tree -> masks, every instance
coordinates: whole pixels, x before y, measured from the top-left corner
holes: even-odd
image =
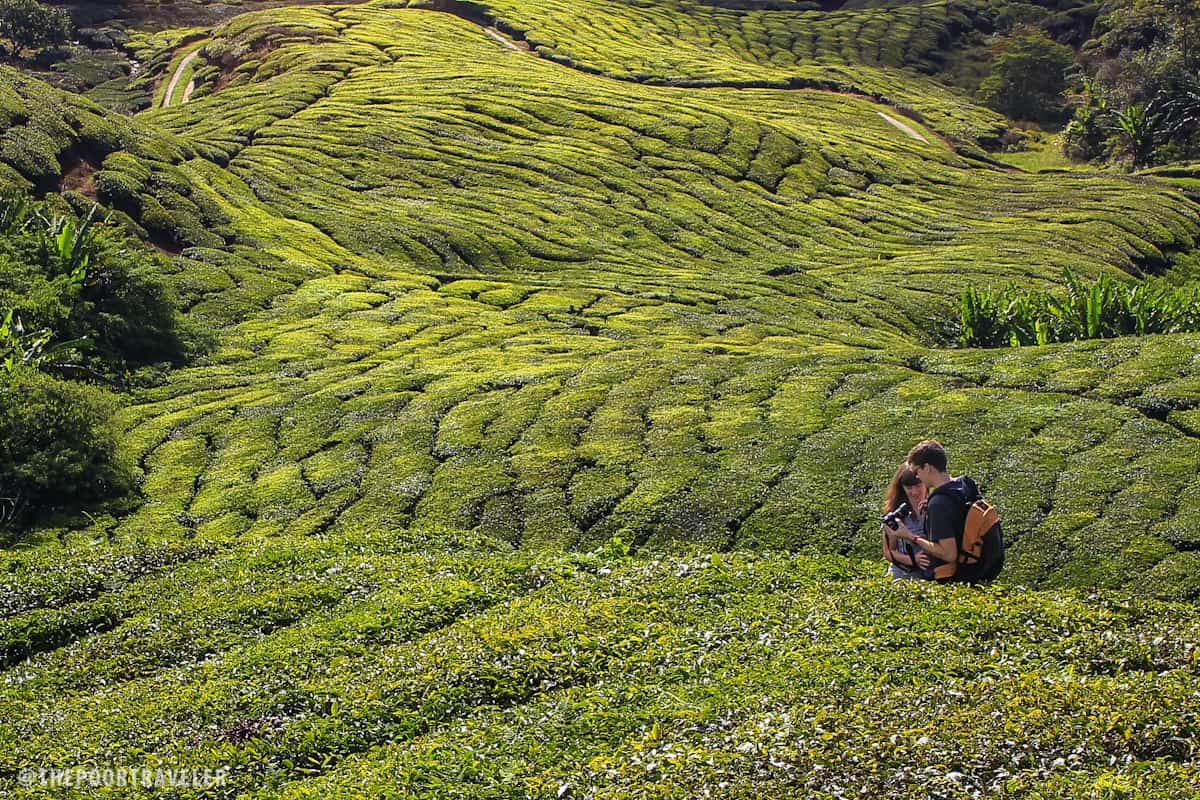
[[[1106,153],[1127,160],[1133,166],[1175,160],[1186,160],[1200,154],[1200,4],[1194,0],[1113,0],[1098,21],[1098,38],[1082,53],[1090,81],[1064,142],[1068,153],[1085,159]],[[1097,135],[1102,130],[1112,134],[1101,144]]]
[[[1063,92],[1066,85],[1065,73],[1074,65],[1074,53],[1070,47],[1056,43],[1038,28],[1022,28],[1008,36],[998,38],[993,48],[993,73],[981,84],[981,92],[988,105],[1011,118],[1051,122],[1061,120],[1064,109]]]
[[[1194,79],[1200,68],[1200,4],[1192,0],[1124,0],[1113,4],[1111,12],[1098,19],[1101,30],[1099,42],[1102,59],[1096,71],[1117,100],[1124,105],[1148,100],[1164,86]]]
[[[18,525],[29,517],[70,506],[86,505],[124,494],[134,487],[132,466],[119,452],[110,422],[117,403],[114,395],[98,387],[56,378],[25,367],[10,371],[0,370],[0,531],[14,523]]]
[[[0,36],[10,41],[18,51],[24,49],[34,50],[65,42],[70,38],[72,31],[71,21],[67,13],[61,9],[48,7],[34,0],[0,0]]]

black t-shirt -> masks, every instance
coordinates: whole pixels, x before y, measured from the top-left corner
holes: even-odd
[[[966,518],[965,497],[972,493],[973,484],[968,484],[969,479],[959,476],[933,490],[928,499],[924,530],[926,539],[935,542],[950,538],[960,538],[963,531]],[[931,555],[935,566],[947,563]]]

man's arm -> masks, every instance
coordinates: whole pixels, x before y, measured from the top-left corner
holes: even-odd
[[[953,516],[944,499],[942,502],[930,502],[927,507],[927,525],[928,537],[918,537],[913,542],[924,551],[947,563],[956,562],[958,557],[958,547]]]
[[[923,537],[917,537],[913,542],[924,551],[947,563],[956,561],[958,556],[958,551],[957,542],[953,536],[947,539],[943,539],[935,542]]]

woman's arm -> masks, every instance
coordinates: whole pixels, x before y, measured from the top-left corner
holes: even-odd
[[[905,538],[898,535],[901,531],[895,531],[882,524],[883,538],[883,560],[902,566],[914,566],[912,557],[896,546],[896,540]],[[911,537],[907,540],[912,541]]]
[[[897,531],[893,531],[884,524],[881,528],[883,536],[883,553],[884,559],[894,564],[898,564],[902,566],[913,566],[913,561],[911,557],[897,549]]]

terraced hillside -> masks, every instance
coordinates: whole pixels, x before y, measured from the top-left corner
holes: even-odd
[[[1029,175],[991,165],[980,149],[1004,124],[916,70],[951,24],[944,4],[842,12],[734,10],[700,4],[511,2],[439,9],[386,2],[255,11],[206,32],[190,101],[127,121],[4,72],[9,175],[108,201],[178,260],[174,281],[192,316],[219,331],[220,347],[123,411],[120,425],[145,477],[138,511],[73,530],[42,529],[2,557],[6,682],[0,692],[1,779],[14,789],[21,767],[153,759],[176,765],[232,764],[230,795],[347,796],[644,796],[908,795],[1187,796],[1196,788],[1196,635],[1189,602],[1200,593],[1200,385],[1197,334],[1180,334],[997,351],[949,349],[950,307],[963,284],[1054,286],[1067,266],[1080,275],[1160,273],[1195,281],[1200,209],[1168,184],[1108,174]],[[935,435],[1001,506],[1011,547],[1005,587],[990,593],[887,585],[849,556],[875,557],[881,489],[909,445]],[[50,167],[71,162],[74,178],[54,186]],[[1016,586],[1079,589],[1060,596]]]
[[[919,142],[881,117],[895,110],[858,97],[823,91],[647,86],[584,73],[500,45],[474,23],[449,14],[365,6],[240,16],[203,50],[216,63],[229,50],[256,55],[233,69],[223,89],[142,117],[201,154],[169,168],[228,223],[223,235],[275,255],[290,277],[269,285],[221,266],[230,257],[211,229],[175,231],[192,263],[180,277],[197,314],[240,325],[212,361],[144,399],[126,421],[151,481],[148,504],[109,535],[223,536],[419,525],[484,528],[522,546],[588,548],[618,533],[640,546],[803,547],[828,552],[873,552],[874,506],[891,464],[924,433],[941,436],[1007,509],[1019,580],[1118,585],[1154,570],[1143,588],[1170,596],[1186,594],[1194,509],[1177,501],[1195,490],[1193,339],[1166,337],[1008,353],[955,352],[933,347],[962,281],[1054,283],[1067,265],[1080,272],[1159,270],[1196,236],[1196,209],[1173,191],[1108,176],[1020,176],[967,162],[928,128]],[[130,193],[147,192],[119,153],[97,175]]]

